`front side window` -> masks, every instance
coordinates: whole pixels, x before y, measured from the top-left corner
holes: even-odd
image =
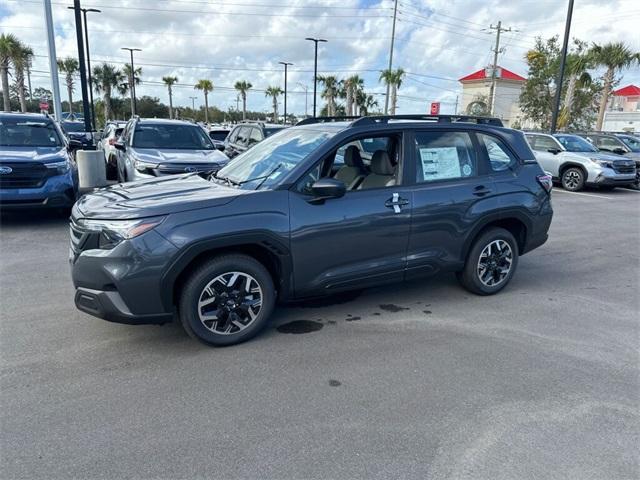
[[[541,135],[533,135],[531,136],[527,136],[527,138],[533,140],[532,147],[533,150],[547,152],[550,150],[560,150],[560,147],[556,141],[552,138]]]
[[[630,136],[620,136],[621,139],[627,146],[630,149],[634,152],[640,152],[640,139]]]
[[[24,119],[12,119],[9,118],[0,120],[0,146],[23,147],[61,147],[63,143],[53,122],[49,121],[28,120]]]
[[[253,145],[260,142],[262,139],[262,135],[259,129],[257,128],[252,128],[250,133],[248,145]]]
[[[141,148],[173,149],[196,150],[209,150],[214,148],[206,132],[201,127],[189,125],[139,124],[135,128],[132,147]]]
[[[468,178],[478,175],[476,155],[469,134],[464,132],[418,132],[415,137],[416,149],[416,182],[423,183],[445,180]]]
[[[259,188],[268,189],[277,184],[279,180],[308,157],[313,151],[334,135],[333,132],[300,129],[284,130],[266,139],[237,157],[217,173],[218,181],[226,182],[239,188],[254,190]]]
[[[556,137],[558,140],[567,151],[572,152],[596,152],[599,150],[593,146],[590,142],[583,138],[575,135],[559,135]]]
[[[616,138],[604,137],[600,137],[600,139],[599,146],[604,149],[613,150],[619,148],[623,148],[623,145],[621,145],[621,141]]]
[[[504,144],[502,141],[492,136],[480,133],[478,137],[482,144],[486,149],[492,171],[499,172],[507,170],[516,164],[516,159]]]

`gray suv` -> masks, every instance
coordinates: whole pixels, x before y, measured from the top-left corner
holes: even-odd
[[[207,132],[200,126],[190,122],[178,120],[146,119],[134,118],[128,122],[120,138],[113,144],[117,151],[117,177],[120,182],[128,182],[188,172],[195,172],[205,176],[216,172],[228,163],[228,158],[216,149]]]
[[[521,132],[501,127],[500,120],[471,117],[405,115],[366,117],[351,121],[330,118],[305,120],[298,125],[275,134],[238,157],[207,180],[193,174],[159,178],[113,186],[82,197],[72,210],[70,262],[78,309],[109,321],[134,324],[170,322],[176,316],[189,334],[210,345],[230,345],[254,337],[267,323],[277,301],[301,299],[435,275],[439,272],[455,272],[464,288],[479,295],[495,294],[507,285],[515,273],[519,257],[545,243],[551,220],[551,178],[543,173]]]

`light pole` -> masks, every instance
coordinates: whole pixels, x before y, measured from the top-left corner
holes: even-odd
[[[287,67],[293,65],[293,63],[279,61],[278,63],[284,66],[284,123],[286,126],[287,120]]]
[[[96,9],[92,8],[79,8],[83,13],[84,31],[86,51],[87,72],[89,87],[89,97],[90,101],[91,113],[92,129],[95,130],[96,128],[95,115],[95,111],[93,95],[91,67],[90,61],[89,40],[87,22],[87,12],[101,13],[101,10]],[[68,9],[74,10],[74,7],[68,7]]]
[[[300,82],[296,83],[304,90],[305,94],[305,118],[307,117],[307,113],[308,109],[307,110],[308,100],[308,86],[303,84]]]
[[[74,0],[74,12],[76,32],[78,53],[79,66],[82,98],[83,102],[83,112],[85,128],[85,131],[89,132],[92,130],[91,123],[87,89],[86,66],[84,60],[84,45],[82,29],[82,20],[80,6],[80,0]]]
[[[134,48],[122,47],[121,50],[126,50],[130,52],[130,58],[131,76],[130,80],[131,98],[131,103],[132,117],[134,117],[136,113],[136,105],[135,82],[135,72],[133,58],[133,51],[143,51],[138,48]]]
[[[313,101],[313,117],[316,118],[316,108],[317,86],[317,61],[318,43],[321,42],[326,43],[328,40],[308,37],[307,36],[306,40],[313,41],[315,45],[314,62],[314,78]]]
[[[565,26],[565,30],[561,55],[561,60],[558,78],[556,85],[556,89],[551,122],[550,133],[552,134],[556,132],[557,123],[560,106],[562,87],[564,77],[570,31],[574,4],[574,0],[569,0]]]
[[[192,100],[192,110],[196,111],[195,110],[195,100],[199,97],[193,96],[188,97]]]

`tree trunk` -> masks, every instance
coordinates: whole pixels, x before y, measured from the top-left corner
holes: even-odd
[[[9,112],[11,111],[9,90],[8,69],[8,65],[4,64],[0,66],[0,74],[1,78],[3,95],[4,111]]]
[[[396,112],[397,94],[397,89],[396,84],[392,84],[391,87],[391,110],[390,114],[395,116]]]
[[[596,127],[596,131],[601,131],[603,126],[605,112],[607,107],[610,92],[614,77],[614,68],[609,68],[606,73],[604,79],[604,84],[603,88],[602,97],[600,104]]]
[[[273,98],[273,102],[274,116],[273,123],[278,123],[278,113],[277,98],[275,95]]]
[[[107,86],[105,89],[103,100],[104,102],[104,111],[105,125],[111,118],[112,113],[111,110],[111,105],[110,88]]]
[[[27,112],[26,100],[25,95],[24,76],[24,72],[18,69],[17,68],[15,72],[16,76],[16,83],[21,111],[23,113]]]
[[[69,112],[71,118],[73,113],[72,98],[72,93],[73,87],[72,80],[70,83],[68,80],[67,85],[68,92],[69,106]]]
[[[246,93],[244,92],[242,92],[243,110],[243,121],[246,120]]]
[[[172,92],[171,85],[168,85],[169,101],[169,119],[173,119],[173,115],[172,98]]]
[[[346,114],[348,116],[352,116],[353,114],[353,94],[351,85],[348,85],[346,91],[347,95],[346,100],[346,105],[347,109]]]
[[[204,96],[205,104],[205,123],[208,127],[209,120],[208,122],[208,94],[205,90]]]

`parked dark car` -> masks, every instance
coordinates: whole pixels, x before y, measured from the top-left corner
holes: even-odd
[[[229,133],[230,133],[230,129],[223,127],[214,127],[209,129],[209,135],[216,149],[221,151],[225,151],[225,141]]]
[[[92,132],[87,132],[84,121],[70,120],[63,120],[61,123],[62,130],[69,139],[75,140],[80,143],[80,148],[90,150],[95,149],[94,140]]]
[[[145,119],[135,118],[128,122],[119,139],[113,144],[118,151],[117,164],[117,177],[120,182],[127,182],[183,173],[195,173],[207,176],[216,172],[228,163],[228,158],[221,152],[216,150],[206,131],[198,125],[190,122],[179,120]]]
[[[244,152],[271,135],[285,128],[283,125],[277,125],[267,124],[260,122],[254,123],[243,123],[235,126],[226,138],[224,152],[230,159]]]
[[[75,202],[78,183],[76,166],[70,151],[72,147],[81,146],[74,140],[68,140],[55,122],[47,116],[38,114],[10,113],[0,113],[0,208],[4,209],[20,207],[69,207]]]
[[[210,345],[229,345],[252,338],[265,326],[277,301],[311,297],[407,280],[442,272],[455,272],[464,287],[479,295],[495,294],[507,285],[514,274],[520,256],[545,243],[552,217],[551,178],[542,171],[521,132],[503,128],[498,120],[463,116],[370,116],[353,121],[309,120],[273,135],[233,161],[208,181],[197,176],[174,176],[115,186],[81,197],[72,211],[70,264],[78,309],[109,321],[136,324],[169,322],[177,315],[188,334]],[[359,147],[371,139],[380,147],[368,158]],[[334,160],[342,152],[343,164]]]

